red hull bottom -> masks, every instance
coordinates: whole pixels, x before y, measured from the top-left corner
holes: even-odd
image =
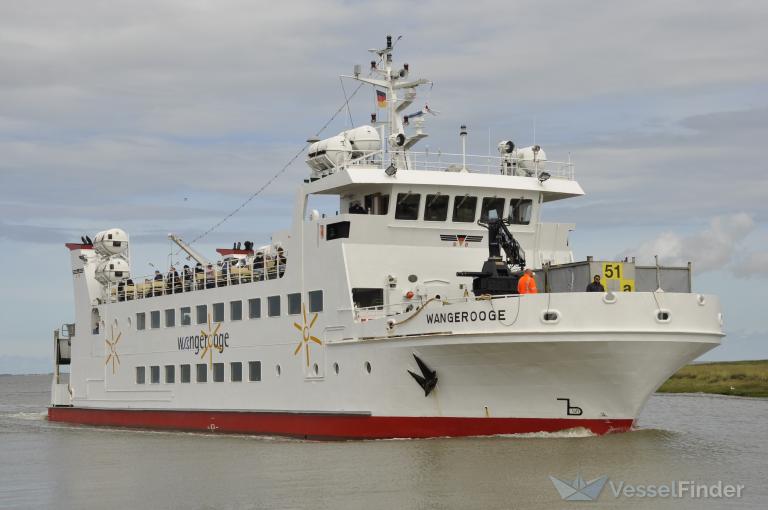
[[[585,428],[596,434],[628,431],[634,423],[632,419],[608,420],[604,419],[528,418],[403,417],[389,417],[358,414],[312,414],[265,412],[168,410],[126,410],[65,407],[49,407],[48,418],[53,421],[87,425],[171,430],[282,436],[316,439],[360,439],[421,438],[455,436],[475,436],[559,431],[576,428]]]

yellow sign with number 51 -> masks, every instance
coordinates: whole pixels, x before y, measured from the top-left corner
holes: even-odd
[[[623,264],[616,262],[611,262],[607,263],[603,263],[603,267],[602,270],[604,279],[612,279],[621,280],[623,276]]]

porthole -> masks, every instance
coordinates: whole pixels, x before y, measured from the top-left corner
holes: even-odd
[[[661,323],[666,323],[670,322],[671,318],[671,313],[669,310],[663,309],[659,309],[656,313],[656,320]]]
[[[317,363],[314,363],[313,366],[313,373],[315,376],[319,375],[319,367]]]
[[[551,309],[542,311],[541,318],[542,322],[549,324],[556,324],[560,319],[560,312],[556,310]]]
[[[364,367],[367,373],[370,374],[372,370],[372,367],[370,362],[366,361],[364,365]]]
[[[338,363],[336,362],[334,362],[333,367],[334,372],[338,375],[340,371],[340,368]]]
[[[281,374],[281,367],[278,363],[275,368],[275,369],[276,374],[279,378]]]
[[[408,276],[408,278],[409,282],[414,283],[418,281],[418,276],[414,274],[412,274]]]

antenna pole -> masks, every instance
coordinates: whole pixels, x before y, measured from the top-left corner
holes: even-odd
[[[462,146],[462,171],[467,171],[466,164],[466,144],[467,130],[466,125],[462,124],[460,128],[460,135]]]

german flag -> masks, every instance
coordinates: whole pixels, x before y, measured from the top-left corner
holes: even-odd
[[[377,102],[379,108],[383,108],[386,107],[387,103],[387,99],[386,92],[380,90],[376,90],[376,94]]]

